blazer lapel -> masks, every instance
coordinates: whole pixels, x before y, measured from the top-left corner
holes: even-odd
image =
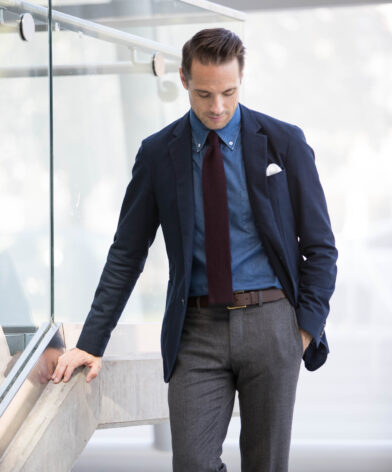
[[[266,170],[268,162],[267,155],[267,144],[268,140],[267,136],[263,133],[262,126],[255,118],[248,109],[241,105],[241,117],[242,123],[241,128],[242,150],[244,164],[249,198],[254,215],[255,221],[263,240],[267,239],[271,240],[271,236],[278,234],[278,229],[269,197]]]
[[[189,112],[179,120],[179,121],[173,132],[173,139],[168,143],[169,151],[174,167],[176,179],[177,201],[181,231],[185,270],[186,274],[190,276],[187,271],[191,269],[192,261],[193,240],[194,222],[194,200],[193,177],[192,154],[192,143],[191,130],[189,120]]]
[[[253,212],[256,226],[259,232],[262,242],[272,264],[283,286],[286,287],[290,284],[294,294],[297,288],[293,288],[293,278],[286,275],[290,273],[288,259],[285,246],[282,240],[275,215],[271,204],[267,179],[266,170],[268,163],[268,136],[264,134],[262,124],[258,122],[257,117],[251,114],[251,111],[241,105],[242,119],[241,133],[242,141],[242,149],[248,192],[250,202]]]

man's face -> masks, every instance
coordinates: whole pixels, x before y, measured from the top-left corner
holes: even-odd
[[[198,60],[193,60],[191,68],[191,77],[187,82],[180,67],[180,75],[183,86],[188,92],[191,106],[194,112],[199,119],[207,128],[216,130],[222,128],[229,122],[233,115],[237,106],[239,98],[239,92],[242,76],[240,72],[237,57],[230,62],[222,64],[211,64],[203,65]]]

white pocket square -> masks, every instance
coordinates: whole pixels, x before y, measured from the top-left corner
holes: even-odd
[[[277,164],[273,163],[272,163],[268,165],[266,171],[266,176],[270,176],[277,173],[282,172],[282,170]]]

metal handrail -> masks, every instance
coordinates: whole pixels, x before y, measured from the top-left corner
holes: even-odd
[[[180,60],[181,56],[180,51],[176,48],[151,40],[129,33],[124,32],[116,29],[54,10],[52,10],[52,19],[53,23],[57,23],[69,30],[76,31],[95,38],[136,49],[151,53],[159,52],[173,59]],[[4,8],[16,13],[29,13],[46,22],[48,18],[48,8],[25,1],[21,0],[0,0],[0,8]]]

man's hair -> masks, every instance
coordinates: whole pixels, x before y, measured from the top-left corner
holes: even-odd
[[[223,28],[211,28],[201,30],[185,43],[182,49],[182,70],[187,82],[191,77],[191,69],[192,61],[195,59],[204,65],[211,64],[221,64],[230,62],[237,57],[240,72],[242,72],[244,65],[245,48],[240,38],[235,33]]]

